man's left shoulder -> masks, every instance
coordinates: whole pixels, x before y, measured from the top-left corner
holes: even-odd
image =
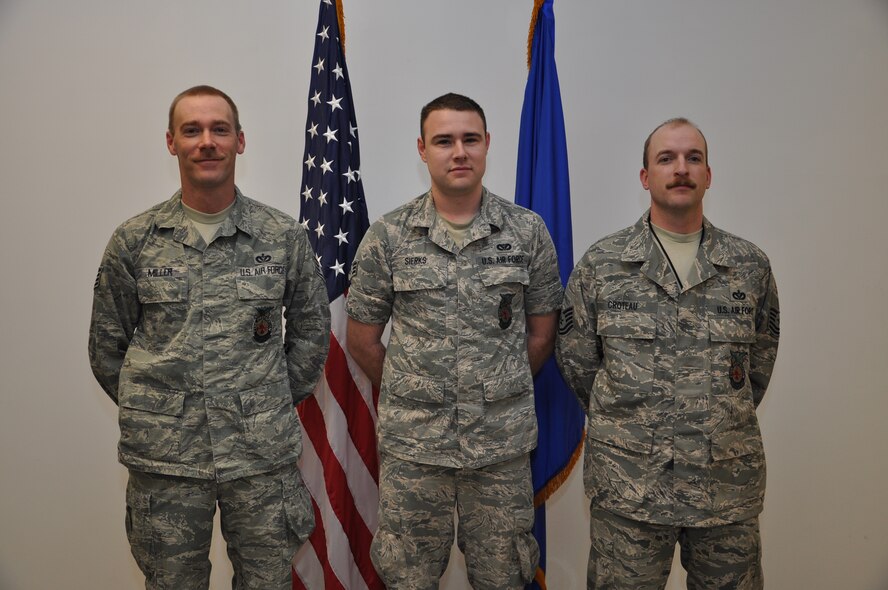
[[[765,267],[770,267],[770,262],[768,257],[762,249],[751,241],[719,228],[713,226],[711,230],[718,245],[723,255],[729,258],[734,265],[749,265]]]
[[[533,211],[506,199],[489,191],[490,201],[490,206],[498,209],[504,219],[512,223],[519,224],[528,227],[544,226],[545,224],[540,215]]]
[[[245,215],[250,221],[256,231],[265,234],[278,235],[285,232],[292,231],[300,224],[290,215],[271,206],[254,199],[241,194],[243,211]]]

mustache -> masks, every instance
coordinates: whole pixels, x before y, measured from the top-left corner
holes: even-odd
[[[697,184],[689,179],[679,179],[667,185],[666,189],[672,189],[678,187],[685,187],[693,189],[697,188]]]

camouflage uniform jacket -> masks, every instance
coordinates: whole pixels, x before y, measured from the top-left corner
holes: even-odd
[[[405,460],[450,467],[476,468],[507,460],[530,451],[537,443],[532,378],[527,351],[525,314],[540,315],[559,310],[562,292],[554,247],[543,221],[536,214],[483,190],[481,209],[469,229],[462,248],[453,241],[436,212],[429,192],[375,221],[361,243],[353,266],[347,309],[349,316],[360,322],[379,325],[392,320],[381,385],[378,428],[381,449]]]
[[[766,255],[753,244],[716,228],[704,219],[702,240],[685,290],[681,293],[668,262],[653,239],[646,214],[639,222],[592,245],[572,273],[565,295],[556,350],[557,361],[567,382],[588,407],[585,486],[595,505],[637,521],[676,526],[715,526],[747,519],[761,512],[765,487],[765,462],[756,409],[765,394],[775,361],[779,334],[779,309],[776,285]]]
[[[209,247],[184,214],[179,194],[120,225],[107,244],[96,281],[89,341],[89,355],[93,373],[107,394],[119,405],[119,459],[127,468],[154,473],[222,481],[263,473],[296,460],[301,452],[301,433],[292,406],[310,394],[321,372],[329,340],[329,303],[305,232],[291,217],[237,193],[233,208]],[[283,335],[282,309],[287,321]]]

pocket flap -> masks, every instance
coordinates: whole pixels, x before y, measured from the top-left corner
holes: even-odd
[[[283,297],[285,288],[285,277],[282,275],[261,275],[263,276],[237,277],[236,281],[238,298],[242,300],[276,300],[280,301]]]
[[[185,392],[163,390],[132,386],[122,393],[119,402],[122,407],[158,414],[179,417],[183,415],[184,409]]]
[[[187,267],[170,267],[164,268],[138,269],[140,275],[137,279],[137,294],[139,302],[143,304],[179,302],[185,300],[187,289]]]
[[[444,273],[434,267],[415,267],[408,270],[396,270],[393,274],[393,289],[397,292],[414,291],[445,288],[446,284]]]
[[[753,454],[759,454],[763,453],[763,444],[760,434],[757,429],[731,430],[713,434],[711,438],[711,454],[714,461],[726,460]]]
[[[747,318],[709,318],[710,341],[717,342],[754,343],[756,334],[751,317]]]
[[[480,272],[480,280],[485,287],[490,287],[503,284],[520,284],[526,286],[530,284],[529,274],[526,268],[522,267],[506,266],[490,266]]]
[[[239,397],[241,402],[243,415],[248,416],[262,412],[276,410],[285,404],[293,404],[292,396],[289,389],[288,381],[284,380],[276,383],[265,385],[252,389],[240,392]]]
[[[656,335],[656,316],[647,312],[629,311],[622,311],[618,312],[598,312],[596,333],[600,336],[635,339],[653,340]]]
[[[492,402],[531,393],[533,389],[532,380],[522,371],[512,375],[499,375],[495,377],[485,379],[483,382],[483,397],[485,401]]]
[[[392,370],[387,384],[389,392],[398,397],[420,402],[439,404],[444,403],[445,393],[445,381],[414,374]]]
[[[650,455],[653,451],[654,434],[652,429],[646,426],[633,424],[621,425],[596,423],[592,422],[588,425],[589,436],[592,440],[610,446],[631,451],[635,453]]]

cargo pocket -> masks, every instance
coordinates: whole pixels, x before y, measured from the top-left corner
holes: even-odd
[[[380,404],[380,425],[387,435],[416,440],[437,440],[446,436],[451,429],[450,414],[444,407],[446,389],[444,380],[399,371],[391,369],[384,375],[382,388],[387,394],[385,402]]]
[[[308,539],[315,527],[315,518],[313,505],[309,494],[300,476],[298,480],[292,476],[292,472],[286,471],[283,480],[283,501],[288,540],[288,555],[284,557],[289,562],[298,550]]]
[[[591,498],[606,500],[609,506],[622,505],[636,506],[645,502],[650,490],[654,476],[651,467],[653,448],[653,432],[650,428],[640,425],[625,425],[597,424],[589,423],[587,451],[588,457],[585,464],[588,469],[584,476],[584,483]]]
[[[745,507],[762,501],[765,489],[766,471],[763,444],[757,424],[752,424],[742,429],[713,434],[711,440],[711,448],[712,463],[710,467],[711,496],[713,509],[718,512]]]
[[[180,457],[180,446],[185,397],[185,392],[154,389],[138,385],[129,385],[121,394],[119,401],[119,423],[121,435],[119,447],[122,454],[144,459],[172,462],[176,462]]]
[[[509,440],[515,446],[532,445],[536,438],[537,429],[531,373],[526,364],[512,373],[497,375],[483,380],[483,397],[487,418],[479,429],[493,440]]]
[[[278,382],[239,392],[241,405],[244,437],[247,445],[255,449],[262,449],[265,453],[270,449],[276,450],[276,454],[284,454],[296,444],[295,438],[297,426],[288,380]],[[273,461],[276,456],[268,458]]]
[[[656,313],[637,311],[599,312],[596,331],[597,335],[601,337],[605,362],[604,367],[596,381],[594,396],[604,411],[633,409],[650,402],[650,395],[652,391],[654,367],[654,341],[656,334]]]

